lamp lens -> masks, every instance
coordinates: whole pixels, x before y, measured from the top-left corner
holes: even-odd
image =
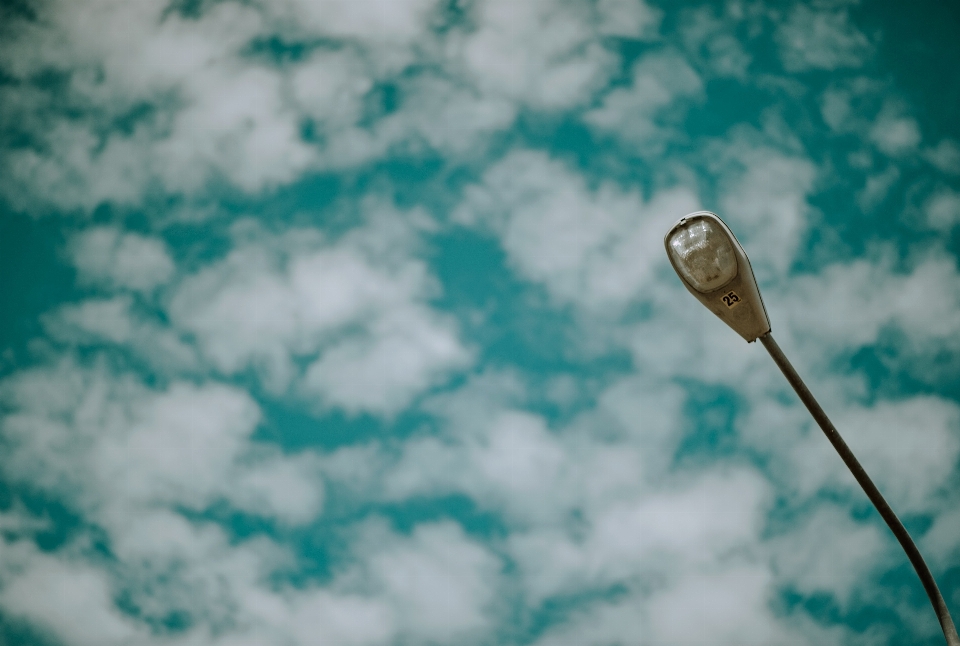
[[[717,289],[729,282],[737,275],[738,268],[736,256],[728,235],[719,224],[707,218],[698,218],[678,226],[671,235],[669,242],[669,249],[675,266],[684,279],[700,292],[709,292]]]

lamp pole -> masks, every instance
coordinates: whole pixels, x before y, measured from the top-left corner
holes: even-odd
[[[948,646],[960,646],[960,638],[945,602],[933,576],[911,536],[864,469],[782,351],[769,331],[758,340],[760,340],[810,413],[834,447],[901,545],[918,575],[937,615]]]
[[[668,232],[664,240],[669,259],[688,291],[749,342],[759,339],[902,546],[919,577],[936,613],[948,646],[960,646],[960,638],[946,604],[933,576],[910,535],[773,338],[768,318],[747,256],[731,231],[715,213],[700,211],[681,218]]]

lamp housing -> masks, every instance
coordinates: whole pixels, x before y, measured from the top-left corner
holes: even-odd
[[[748,257],[732,232],[716,214],[708,211],[698,211],[680,218],[665,235],[664,242],[669,260],[688,291],[749,343],[771,331],[765,308]]]

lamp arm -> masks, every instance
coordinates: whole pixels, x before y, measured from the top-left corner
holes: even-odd
[[[784,354],[769,332],[759,338],[792,387],[839,454],[868,497],[885,521],[903,548],[917,573],[932,604],[938,618],[948,646],[960,646],[960,638],[946,604],[932,575],[919,550],[900,520],[886,501]]]

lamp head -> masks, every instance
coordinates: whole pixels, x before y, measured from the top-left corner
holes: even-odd
[[[667,232],[664,241],[670,262],[688,290],[709,309],[749,342],[769,332],[771,327],[747,256],[731,231],[716,214],[708,211],[699,211],[683,217]]]

